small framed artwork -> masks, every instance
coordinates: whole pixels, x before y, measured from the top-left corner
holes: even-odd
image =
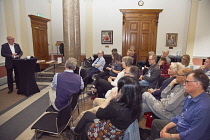
[[[172,47],[176,47],[177,45],[178,37],[178,33],[167,33],[166,36],[166,46]]]
[[[113,44],[113,31],[111,30],[102,30],[101,33],[101,44]]]

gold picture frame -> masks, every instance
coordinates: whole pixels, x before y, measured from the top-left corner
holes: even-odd
[[[178,33],[167,33],[166,36],[166,46],[173,47],[177,47],[178,35]]]

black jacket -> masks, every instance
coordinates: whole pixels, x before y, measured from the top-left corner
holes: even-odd
[[[1,50],[1,54],[4,58],[5,56],[5,66],[8,70],[9,69],[13,67],[13,61],[14,57],[13,59],[12,54],[10,47],[8,43],[6,43],[2,45]],[[19,45],[19,44],[14,43],[15,54],[16,52],[18,56],[19,54],[19,57],[21,57],[23,53]]]

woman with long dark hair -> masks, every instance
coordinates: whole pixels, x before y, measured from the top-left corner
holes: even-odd
[[[141,114],[141,102],[142,100],[140,87],[138,81],[133,78],[128,76],[123,76],[118,82],[118,89],[114,88],[109,96],[106,100],[100,107],[96,113],[97,114],[94,114],[90,112],[86,112],[74,130],[74,132],[81,135],[82,139],[83,140],[87,139],[87,137],[90,139],[94,139],[98,138],[103,139],[107,138],[118,139],[123,136],[124,132],[129,126],[131,124],[137,119],[138,119],[140,114]],[[94,123],[94,119],[98,119],[96,118],[100,119],[100,121]]]

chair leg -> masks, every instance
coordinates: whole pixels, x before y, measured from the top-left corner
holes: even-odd
[[[35,135],[34,136],[35,140],[37,140],[37,128],[35,131]]]

